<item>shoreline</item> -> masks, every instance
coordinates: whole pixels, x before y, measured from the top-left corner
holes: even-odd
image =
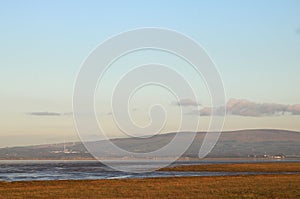
[[[71,180],[101,180],[105,179],[109,180],[114,179],[142,179],[161,178],[184,177],[205,177],[230,176],[263,175],[269,175],[273,174],[278,175],[284,175],[286,174],[291,175],[295,174],[296,175],[300,174],[300,162],[244,162],[224,163],[220,162],[214,163],[200,164],[197,162],[190,162],[190,164],[183,162],[153,171],[139,174],[125,172],[125,173],[103,168],[103,166],[94,161],[90,162],[76,162],[52,161],[22,162],[15,162],[17,163],[5,162],[1,164],[4,171],[6,163],[12,172],[15,169],[17,173],[11,172],[6,174],[11,177],[6,177],[5,171],[2,175],[1,182],[34,181]],[[36,174],[34,169],[30,174],[18,167],[28,166],[32,165],[35,169],[35,163],[37,166]],[[40,172],[39,168],[48,168],[46,173]],[[126,165],[140,165],[140,163],[130,163],[126,162]],[[70,166],[75,169],[68,172]],[[101,170],[95,170],[95,168],[99,168]],[[86,168],[81,170],[82,166]],[[22,174],[20,178],[17,176]],[[26,175],[28,177],[22,177],[22,176]],[[50,176],[54,174],[54,178]],[[117,164],[121,164],[118,161]],[[90,167],[93,170],[89,170]],[[50,177],[44,177],[48,175]]]
[[[115,160],[124,161],[132,161],[145,160],[145,159],[132,158],[132,159],[112,158],[101,158],[97,159],[93,158],[61,158],[63,159],[55,158],[6,158],[0,158],[0,161],[6,161],[4,160],[11,161],[20,161],[18,160],[25,161],[30,161],[32,160],[37,161],[41,160],[42,161],[52,161],[50,160],[57,161],[95,161],[108,160],[117,161]],[[185,162],[194,161],[204,161],[202,162],[209,161],[221,161],[240,160],[245,160],[245,161],[249,160],[253,161],[258,160],[282,161],[282,160],[286,161],[291,160],[298,160],[300,163],[300,157],[296,157],[278,158],[263,158],[257,157],[259,158],[245,157],[236,157],[214,158],[201,158],[203,159],[197,158],[187,158],[183,157],[185,158],[179,158],[179,159],[175,161],[187,161]],[[152,161],[160,160],[162,161],[166,160],[166,161],[171,159],[169,158],[162,159],[164,158],[160,159],[148,159],[146,160]]]
[[[102,179],[96,180],[90,179],[82,180],[78,179],[74,180],[50,180],[16,181],[10,182],[4,181],[0,181],[0,196],[4,198],[300,198],[300,174],[280,174],[280,172],[293,171],[300,172],[300,162],[293,163],[279,162],[269,163],[252,163],[212,164],[190,165],[165,168],[161,170],[174,171],[191,171],[195,172],[212,171],[229,171],[233,172],[240,171],[258,171],[279,172],[277,173],[240,175],[216,176],[183,176],[136,178],[114,179]]]

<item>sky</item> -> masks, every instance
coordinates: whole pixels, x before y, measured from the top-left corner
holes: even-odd
[[[79,140],[72,116],[72,94],[77,75],[83,62],[92,50],[108,38],[121,32],[144,27],[155,27],[171,29],[191,37],[203,47],[217,66],[223,81],[228,102],[231,106],[223,130],[231,130],[251,128],[270,128],[300,131],[299,113],[300,95],[300,20],[300,2],[296,0],[236,1],[232,0],[224,1],[79,1],[13,1],[0,1],[0,22],[1,26],[0,39],[0,94],[0,147]],[[187,67],[176,58],[165,55],[158,55],[154,52],[144,52],[143,56],[137,54],[128,59],[141,58],[166,60],[180,70],[194,82],[199,93],[199,102],[182,99],[183,114],[197,117],[202,114],[201,121],[203,125],[199,130],[207,128],[209,116],[205,110],[209,109],[209,96],[205,89],[203,82],[197,82]],[[137,93],[132,115],[142,127],[149,122],[149,118],[144,112],[149,105],[150,92],[163,92],[158,89],[148,90]],[[98,118],[103,121],[107,132],[118,135],[109,110],[104,108],[105,104],[98,100],[96,104]],[[169,94],[165,94],[163,98],[168,110],[178,112],[178,108]],[[170,117],[164,132],[175,130],[178,119]],[[119,67],[126,59],[115,64],[110,77],[114,77],[120,73]],[[112,85],[113,79],[108,78],[107,91]],[[106,94],[97,91],[96,98]],[[153,97],[153,101],[162,99]]]

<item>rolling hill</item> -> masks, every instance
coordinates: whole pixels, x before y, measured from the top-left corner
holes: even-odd
[[[300,132],[289,131],[285,130],[276,130],[257,129],[253,130],[227,131],[222,133],[217,143],[211,152],[207,157],[214,158],[236,158],[259,157],[269,158],[278,155],[291,158],[296,157],[300,157]],[[0,159],[92,159],[93,157],[88,153],[83,144],[79,142],[73,143],[64,143],[47,145],[43,145],[20,147],[0,148]],[[168,133],[155,136],[146,139],[138,138],[124,138],[110,140],[116,145],[128,151],[140,153],[157,150],[171,141],[175,135],[175,133]],[[197,158],[198,152],[206,132],[198,132],[192,144],[184,154],[183,157]],[[104,157],[113,157],[115,156],[108,151],[106,153],[107,145],[106,141],[97,141],[89,143],[92,145],[103,151]],[[190,132],[180,132],[179,134],[183,137]],[[166,155],[166,157],[171,157],[172,153]]]

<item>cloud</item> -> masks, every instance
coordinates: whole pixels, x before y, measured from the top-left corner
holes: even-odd
[[[29,112],[25,114],[28,114],[26,115],[37,116],[69,116],[73,114],[72,112],[63,113],[55,112]]]
[[[300,35],[300,27],[295,30],[296,34]]]
[[[294,115],[300,115],[300,104],[294,104],[296,105],[292,105],[288,106],[287,111],[288,112],[289,112]]]
[[[269,103],[258,103],[243,99],[231,99],[227,102],[226,109],[227,115],[249,116],[252,117],[270,116],[283,115],[289,114],[292,115],[300,115],[300,104],[290,105],[283,104]],[[210,116],[212,113],[212,108],[210,107],[204,107],[204,108],[190,112],[190,114],[205,116]],[[221,108],[217,108],[214,110],[216,115],[220,114],[222,109]]]
[[[189,98],[183,98],[185,99],[180,99],[179,101],[174,103],[175,105],[180,106],[201,106],[201,104],[197,102],[196,101]]]
[[[53,112],[30,112],[26,114],[29,114],[27,115],[38,116],[61,116],[61,113]]]
[[[199,110],[194,110],[188,113],[188,114],[193,115],[208,116],[212,115],[213,111],[214,113],[214,115],[224,115],[224,107],[222,108],[223,107],[218,107],[213,109],[210,107],[205,107]]]
[[[227,104],[227,105],[226,109],[228,114],[244,116],[250,116],[257,117],[262,116],[281,115],[285,114],[287,111],[288,105],[279,104],[271,103],[257,103],[246,100],[234,99],[230,99]]]

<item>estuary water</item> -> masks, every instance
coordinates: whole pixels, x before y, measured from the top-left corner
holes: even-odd
[[[0,181],[21,181],[44,180],[75,180],[98,179],[112,179],[135,178],[144,178],[167,177],[196,176],[217,176],[240,175],[265,174],[260,172],[180,172],[158,171],[143,173],[126,173],[114,170],[98,161],[83,161],[39,160],[0,160]],[[212,164],[246,162],[273,162],[277,160],[267,160],[269,161],[261,160],[239,160],[209,161],[202,161],[177,161],[170,166],[201,164]],[[152,163],[138,162],[122,162],[117,163],[125,167],[135,165],[133,166],[142,168]],[[294,160],[292,161],[300,162],[300,160]],[[279,160],[287,162],[289,160]],[[285,172],[286,173],[292,174],[292,172]],[[300,172],[293,172],[294,173],[300,173]]]

